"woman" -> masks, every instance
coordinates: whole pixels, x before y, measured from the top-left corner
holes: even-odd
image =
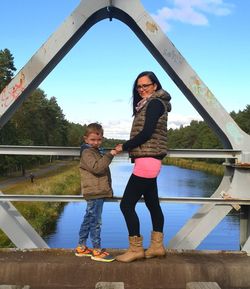
[[[158,256],[164,256],[166,252],[163,243],[163,235],[164,217],[159,202],[157,184],[157,177],[160,171],[161,165],[161,160],[167,155],[167,125],[168,113],[171,109],[170,96],[162,87],[158,79],[154,73],[150,71],[146,71],[139,74],[136,79],[133,86],[133,114],[134,118],[130,135],[130,140],[122,144],[118,144],[115,149],[119,152],[128,150],[131,160],[135,163],[133,172],[127,184],[120,206],[126,222],[128,230],[130,247],[125,253],[116,257],[116,260],[123,262],[129,262],[146,257],[150,258]],[[150,247],[144,252],[142,243],[144,238],[140,235],[140,225],[138,217],[135,210],[135,206],[143,195],[145,203],[150,213],[153,228]]]

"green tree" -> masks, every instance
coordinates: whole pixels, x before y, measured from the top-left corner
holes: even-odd
[[[14,58],[8,49],[3,49],[5,50],[0,50],[0,93],[4,88],[11,80],[14,74],[14,71],[16,71],[16,69],[14,65]]]
[[[26,144],[33,145],[47,145],[46,140],[46,134],[45,134],[47,127],[44,119],[45,117],[47,102],[45,93],[40,89],[36,89],[23,103],[18,109],[9,122],[12,122],[16,128],[17,140],[17,145],[22,145]]]
[[[204,121],[198,121],[192,120],[190,125],[185,127],[181,126],[180,128],[174,130],[169,128],[168,135],[168,147],[174,149],[178,149],[182,148],[187,149],[207,149],[212,148],[216,149],[219,148],[223,148],[218,138],[212,130],[208,126]]]
[[[232,117],[240,127],[242,130],[249,134],[250,134],[250,105],[247,105],[245,109],[241,111],[241,109],[237,114],[234,112],[232,112],[231,115]]]
[[[68,146],[80,146],[80,145],[83,141],[83,136],[86,130],[86,125],[82,125],[78,123],[68,122],[67,127],[67,132]]]
[[[23,103],[9,121],[0,132],[0,136],[1,144],[13,145],[32,146],[30,145],[39,146],[54,145],[63,146],[67,145],[67,123],[61,109],[58,105],[55,96],[48,100],[44,91],[40,89],[36,89]],[[48,161],[49,157],[33,156],[9,156],[11,157],[1,156],[0,172],[7,173],[12,171],[19,170],[24,174],[26,169],[34,165],[39,164],[42,162]]]
[[[45,111],[43,111],[44,123],[46,128],[44,132],[46,136],[46,144],[49,145],[54,145],[63,146],[68,145],[67,134],[67,122],[61,108],[59,106],[55,97],[51,97],[47,102],[46,104]]]

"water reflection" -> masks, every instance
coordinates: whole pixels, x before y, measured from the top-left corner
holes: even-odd
[[[197,171],[180,168],[173,166],[163,166],[158,180],[159,196],[164,197],[183,197],[187,196],[194,197],[207,197],[211,196],[218,186],[222,178]],[[64,209],[57,223],[56,231],[45,239],[51,248],[73,248],[77,245],[79,228],[85,211],[86,205],[84,201],[80,203],[69,203]],[[103,217],[102,242],[103,247],[112,248],[126,248],[128,244],[126,227],[125,222],[119,208],[119,203],[105,203]],[[227,216],[221,222],[209,235],[197,249],[232,250],[239,250],[239,217],[238,212]],[[199,209],[200,205],[192,204],[184,204],[162,203],[162,207],[165,218],[164,233],[165,231],[165,243],[167,246],[168,243],[194,213]],[[116,196],[122,196],[125,187],[133,167],[126,156],[120,158],[116,158],[111,165],[112,178],[114,192]],[[149,213],[145,207],[145,203],[138,203],[136,209],[141,222],[141,233],[144,237],[144,246],[147,247],[150,241],[151,223]]]

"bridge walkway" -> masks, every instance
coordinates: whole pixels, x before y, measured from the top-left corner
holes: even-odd
[[[110,263],[98,262],[94,261],[87,257],[75,257],[73,249],[31,249],[27,250],[13,249],[0,249],[0,284],[9,284],[34,289],[103,289],[186,289],[187,283],[192,282],[215,282],[219,285],[221,289],[250,289],[250,257],[244,251],[205,251],[189,250],[183,251],[171,250],[167,250],[166,257],[140,260],[129,263],[123,263],[115,261]],[[113,250],[108,250],[115,256],[121,253],[122,250]]]

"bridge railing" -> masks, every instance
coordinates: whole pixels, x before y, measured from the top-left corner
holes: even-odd
[[[234,198],[215,193],[210,198],[192,197],[160,197],[160,202],[167,203],[191,203],[204,205],[200,212],[197,212],[198,216],[194,215],[192,222],[188,222],[184,231],[191,233],[198,230],[190,240],[190,236],[183,236],[183,229],[169,242],[170,248],[195,248],[205,237],[199,233],[201,226],[203,231],[206,227],[206,236],[227,213],[233,208],[237,209],[242,208],[245,213],[241,227],[241,244],[242,250],[250,251],[250,246],[248,246],[248,219],[247,214],[250,203],[250,199],[240,198]],[[21,194],[15,195],[5,194],[0,191],[0,227],[11,240],[18,248],[48,248],[47,244],[17,210],[12,203],[19,201],[63,202],[81,202],[85,201],[81,195],[29,195]],[[226,189],[237,166],[242,165],[239,161],[242,153],[240,150],[220,149],[177,149],[173,150],[169,149],[168,157],[185,158],[203,158],[225,159],[224,165],[226,173],[223,178],[226,180],[221,182],[227,186],[220,186],[221,193]],[[0,145],[0,155],[38,155],[79,157],[80,147],[36,146],[18,146]],[[122,199],[116,196],[106,201],[113,202],[118,202]],[[199,220],[206,223],[207,226],[196,224]],[[211,214],[213,222],[209,219]],[[190,224],[194,227],[190,229]],[[143,198],[139,201],[143,202]]]
[[[78,147],[69,147],[47,146],[24,146],[4,145],[0,145],[0,154],[5,155],[33,155],[66,156],[79,156],[80,148]],[[241,150],[223,149],[168,149],[168,157],[191,158],[224,158],[237,159],[240,155],[242,153]]]
[[[79,157],[79,147],[69,147],[47,146],[24,146],[2,145],[0,147],[0,155],[38,155],[61,156],[68,156]],[[241,153],[241,150],[221,149],[168,149],[168,157],[185,158],[198,158],[231,159],[235,162]],[[9,201],[13,202],[18,201],[30,201],[53,202],[79,202],[84,201],[82,195],[30,195],[18,194],[14,195],[4,194],[0,194],[0,201]],[[246,199],[234,199],[194,197],[160,197],[160,202],[177,203],[213,204],[233,205],[235,204],[250,205],[250,200]],[[108,199],[107,202],[121,202],[121,197],[114,196],[112,199]],[[109,148],[105,149],[109,151]]]

